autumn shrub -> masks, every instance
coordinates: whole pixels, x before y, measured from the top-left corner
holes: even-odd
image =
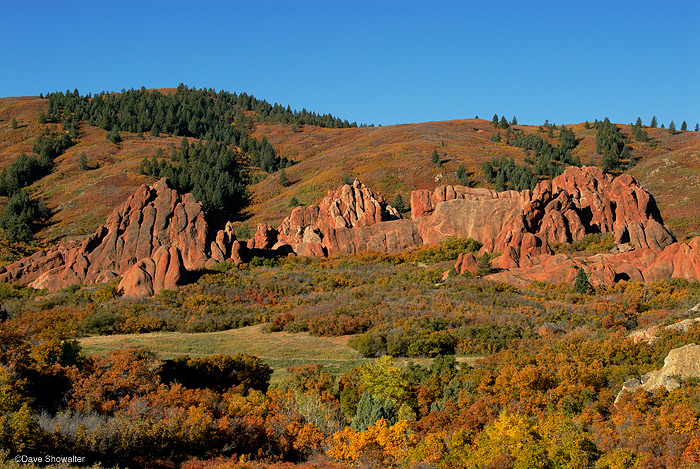
[[[471,238],[466,239],[453,236],[446,239],[435,246],[422,247],[397,256],[400,259],[405,262],[413,262],[426,264],[428,265],[444,261],[455,260],[460,254],[469,252],[474,253],[479,251],[482,246],[480,242],[476,241]]]

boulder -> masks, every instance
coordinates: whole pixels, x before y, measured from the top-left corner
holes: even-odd
[[[632,392],[641,389],[648,392],[651,392],[658,388],[663,387],[667,390],[671,391],[680,387],[679,379],[696,378],[700,378],[700,346],[694,344],[690,344],[679,348],[671,350],[664,361],[664,366],[659,370],[652,371],[641,377],[641,380],[634,378],[627,381],[617,396],[615,402],[617,403],[621,397],[626,392]]]

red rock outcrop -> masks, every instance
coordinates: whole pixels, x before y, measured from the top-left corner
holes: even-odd
[[[433,245],[451,236],[474,239],[483,243],[482,253],[501,253],[492,261],[503,281],[522,282],[531,280],[572,281],[578,268],[584,267],[592,284],[607,284],[620,280],[648,281],[674,277],[700,279],[700,239],[687,243],[673,243],[673,237],[664,226],[653,197],[637,185],[632,177],[625,175],[614,178],[597,168],[570,167],[553,180],[540,182],[533,191],[503,192],[446,185],[431,191],[414,191],[411,196],[412,220],[406,220],[382,198],[357,180],[329,193],[319,205],[296,207],[277,229],[262,223],[248,246],[236,240],[231,223],[216,233],[211,233],[200,203],[190,194],[179,196],[163,179],[151,187],[144,185],[109,217],[106,224],[81,243],[68,243],[36,254],[0,270],[0,279],[53,290],[77,283],[87,284],[107,281],[119,275],[123,276],[120,286],[127,295],[151,295],[182,282],[188,270],[200,269],[225,260],[242,262],[255,255],[279,255],[289,254],[321,256],[370,250],[392,253],[424,245]],[[617,243],[631,243],[630,250],[584,259],[553,256],[548,243],[577,241],[587,233],[614,232]],[[463,255],[454,267],[459,273],[473,268],[474,259]]]
[[[441,186],[432,191],[425,190],[415,191],[411,194],[412,221],[400,220],[399,214],[358,180],[329,193],[319,205],[296,207],[277,229],[262,224],[248,246],[253,249],[280,249],[284,247],[295,254],[321,256],[371,249],[386,252],[394,252],[424,245],[434,245],[451,236],[472,238],[485,244],[482,253],[501,253],[492,263],[499,269],[536,267],[543,263],[538,257],[552,254],[549,242],[570,242],[580,239],[588,233],[615,232],[618,242],[629,242],[636,247],[660,251],[674,240],[663,224],[653,198],[626,175],[614,178],[597,168],[570,168],[551,181],[543,181],[532,191],[514,191],[496,192],[488,189],[457,186]],[[601,275],[611,276],[611,269],[600,268]]]
[[[521,192],[507,191],[499,193],[485,189],[445,186],[431,191],[414,191],[411,196],[413,219],[419,222],[421,236],[426,244],[434,244],[451,235],[473,238],[485,244],[482,252],[501,253],[492,263],[501,270],[538,265],[535,257],[552,253],[547,243],[576,241],[590,233],[613,232],[618,243],[628,242],[637,247],[660,251],[673,242],[673,236],[664,226],[653,197],[637,185],[636,181],[627,174],[615,178],[596,167],[569,167],[560,176],[539,183],[534,190]]]
[[[375,194],[363,184],[356,180],[351,184],[342,185],[337,191],[329,191],[326,197],[320,204],[306,207],[296,207],[276,230],[266,225],[259,225],[253,241],[249,247],[256,249],[270,249],[278,250],[288,247],[295,253],[301,255],[322,256],[340,253],[353,253],[364,250],[376,250],[386,252],[396,252],[420,245],[422,241],[411,221],[401,219],[401,215],[380,196]]]
[[[75,284],[88,284],[104,282],[120,275],[124,276],[119,285],[125,294],[134,296],[151,295],[165,289],[175,288],[188,270],[200,269],[231,257],[235,237],[231,226],[214,234],[210,232],[201,204],[191,194],[179,195],[164,178],[151,186],[143,185],[123,204],[112,213],[105,224],[81,243],[71,242],[40,252],[7,266],[0,274],[0,281],[13,282],[53,291]]]

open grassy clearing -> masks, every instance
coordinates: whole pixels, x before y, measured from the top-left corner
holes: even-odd
[[[111,350],[134,347],[146,347],[155,353],[158,358],[168,359],[183,355],[198,356],[245,353],[259,357],[273,368],[272,383],[282,383],[288,375],[287,368],[316,363],[324,364],[324,368],[338,376],[342,375],[353,367],[370,361],[348,346],[347,342],[351,336],[335,337],[317,337],[305,332],[299,333],[279,332],[265,333],[263,324],[225,331],[204,333],[159,332],[141,334],[95,336],[79,339],[84,351],[87,355],[106,354]],[[395,359],[400,366],[404,366],[410,361],[428,366],[433,360],[429,358],[407,359]],[[472,363],[476,358],[460,357],[458,361]]]

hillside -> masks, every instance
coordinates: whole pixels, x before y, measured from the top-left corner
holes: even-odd
[[[260,221],[276,226],[288,213],[292,199],[303,205],[319,202],[329,190],[335,189],[344,175],[357,177],[392,202],[398,193],[408,202],[411,189],[431,189],[440,185],[459,183],[456,174],[458,166],[464,166],[475,186],[488,186],[480,167],[484,161],[505,156],[521,164],[525,156],[523,149],[491,141],[495,131],[489,120],[471,119],[388,126],[337,129],[312,126],[257,122],[249,129],[252,137],[266,137],[274,146],[279,156],[297,162],[284,170],[290,186],[282,187],[278,173],[268,174],[253,168],[254,177],[261,180],[251,186],[251,203],[246,212],[249,219],[244,222],[250,233]],[[49,224],[38,234],[38,238],[49,244],[64,238],[80,237],[94,230],[110,212],[141,184],[152,179],[139,173],[139,165],[144,157],[180,144],[182,137],[157,136],[121,132],[122,142],[116,145],[106,140],[106,130],[82,122],[76,143],[57,159],[53,172],[30,186],[30,192],[45,201],[52,212]],[[680,132],[672,136],[664,129],[646,129],[651,139],[644,143],[635,141],[629,125],[619,125],[624,135],[630,138],[638,164],[628,172],[656,197],[663,219],[681,241],[700,233],[697,227],[700,221],[700,191],[687,190],[700,183],[700,136],[695,132]],[[46,110],[47,100],[31,97],[0,99],[0,169],[7,167],[21,153],[30,153],[33,141],[48,127],[60,131],[60,124],[39,124],[38,119],[41,112]],[[600,156],[595,151],[595,129],[585,129],[583,123],[567,126],[575,132],[578,143],[572,152],[585,164],[599,164]],[[538,133],[553,144],[558,142],[536,126],[514,125],[512,129],[521,129],[526,133]],[[79,170],[78,162],[83,151],[92,170]],[[435,149],[442,163],[439,167],[430,160]],[[10,122],[14,116],[18,124],[17,129],[11,129]],[[0,197],[0,207],[8,200]]]
[[[253,186],[255,195],[250,210],[253,215],[250,223],[267,222],[274,226],[289,212],[289,199],[295,196],[301,205],[319,202],[328,190],[335,189],[345,172],[376,190],[391,202],[398,193],[407,201],[411,190],[434,188],[441,185],[458,184],[456,169],[461,164],[466,168],[476,186],[487,186],[480,164],[494,157],[513,157],[519,164],[524,161],[523,149],[490,141],[495,132],[489,120],[466,120],[422,123],[382,127],[334,130],[307,127],[301,132],[294,132],[286,125],[257,125],[256,135],[265,135],[281,155],[299,163],[286,170],[288,179],[295,183],[285,188],[280,187],[276,178],[270,177]],[[641,185],[655,196],[664,219],[680,240],[700,234],[697,227],[700,220],[700,192],[686,189],[700,183],[700,160],[693,157],[700,154],[700,134],[693,132],[680,133],[672,136],[664,129],[647,129],[651,142],[636,142],[630,132],[630,125],[618,125],[624,135],[631,138],[634,154],[641,161],[628,173],[640,181]],[[579,142],[573,152],[585,164],[599,164],[601,156],[595,152],[596,130],[584,128],[584,124],[566,125],[574,131]],[[442,166],[438,167],[430,161],[434,148],[440,153]],[[538,132],[538,127],[515,125],[527,133]]]

